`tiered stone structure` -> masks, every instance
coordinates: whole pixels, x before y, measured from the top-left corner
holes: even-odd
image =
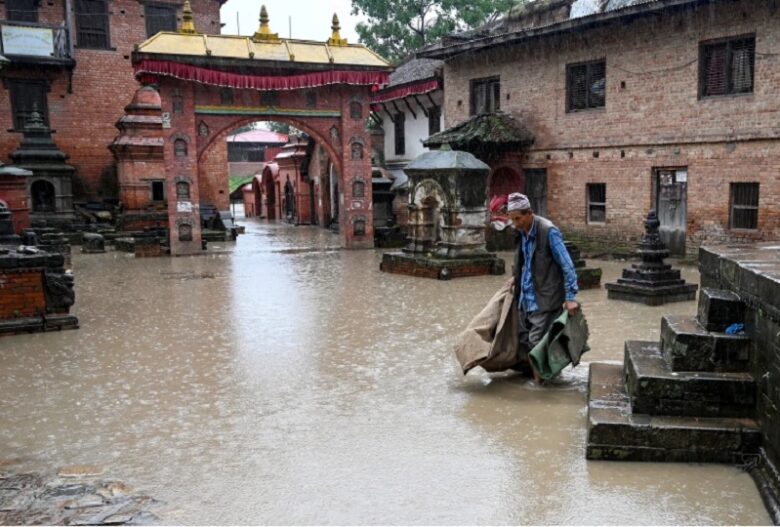
[[[751,471],[774,522],[780,523],[780,424],[780,291],[780,247],[776,243],[750,246],[726,246],[701,249],[699,259],[702,285],[697,316],[665,316],[662,320],[660,342],[626,341],[624,366],[593,363],[590,370],[587,455],[588,459],[743,463],[750,460]],[[735,324],[744,324],[744,333],[729,334],[724,331]]]
[[[31,171],[33,175],[27,178],[27,190],[31,208],[31,222],[43,225],[69,228],[76,218],[73,208],[72,180],[75,172],[75,168],[65,162],[69,157],[59,149],[52,138],[53,131],[45,125],[39,112],[32,112],[26,123],[20,147],[10,155],[16,167]]]
[[[597,267],[588,267],[585,261],[582,257],[581,253],[577,245],[572,242],[566,241],[565,246],[574,264],[577,276],[579,290],[587,289],[600,288],[600,282],[602,274],[602,269]]]
[[[504,273],[504,261],[487,252],[485,244],[485,222],[487,215],[485,196],[489,167],[469,153],[444,149],[424,153],[408,165],[404,170],[410,178],[409,233],[408,243],[402,252],[384,253],[380,269],[386,272],[442,279]]]
[[[691,300],[695,299],[697,287],[695,284],[686,284],[680,275],[680,271],[663,262],[670,254],[660,238],[658,231],[660,223],[654,210],[650,210],[645,223],[645,234],[640,242],[637,252],[641,258],[641,262],[623,270],[622,277],[615,283],[605,284],[609,299],[623,300],[653,305],[661,305],[666,303]]]

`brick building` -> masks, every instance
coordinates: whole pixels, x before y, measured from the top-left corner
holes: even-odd
[[[6,0],[1,25],[3,53],[9,61],[0,73],[3,81],[0,90],[0,128],[14,132],[0,134],[0,160],[7,162],[10,153],[19,147],[24,120],[35,107],[42,114],[45,122],[57,132],[54,137],[58,147],[70,156],[68,162],[77,169],[73,189],[75,197],[115,197],[117,192],[113,153],[108,148],[117,133],[115,125],[138,87],[130,60],[134,46],[161,30],[176,30],[182,15],[183,2],[178,0],[65,0],[57,2],[39,2],[35,0]],[[196,27],[203,32],[220,33],[220,6],[225,0],[190,0]]]
[[[510,152],[491,164],[494,173],[515,171],[524,187],[533,179],[550,217],[574,238],[597,241],[609,250],[630,249],[642,231],[642,220],[650,208],[658,208],[665,240],[673,251],[693,253],[703,243],[780,239],[780,73],[780,2],[771,0],[542,0],[514,8],[502,22],[477,34],[448,38],[421,52],[420,56],[445,60],[444,124],[450,128],[478,113],[505,112],[524,125],[534,135],[533,145]]]

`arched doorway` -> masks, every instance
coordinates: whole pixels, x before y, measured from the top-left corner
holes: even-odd
[[[254,207],[254,215],[257,217],[263,217],[263,212],[262,205],[264,198],[262,183],[262,173],[253,177],[252,182],[253,195]]]
[[[56,212],[56,193],[54,185],[51,182],[43,180],[37,180],[32,183],[30,193],[32,201],[32,212]]]
[[[288,221],[292,221],[295,215],[295,194],[293,186],[289,179],[285,182],[284,193],[284,218]]]
[[[262,176],[262,186],[264,190],[264,200],[262,204],[263,216],[269,220],[277,220],[277,197],[276,186],[274,180],[274,170],[275,166],[273,164],[269,164],[264,169]]]
[[[524,192],[524,179],[521,172],[511,167],[506,166],[502,166],[495,169],[491,176],[488,189],[489,199],[498,196],[507,195],[514,192]]]

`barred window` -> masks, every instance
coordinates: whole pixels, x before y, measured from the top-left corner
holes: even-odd
[[[730,183],[730,227],[733,229],[745,229],[754,230],[758,228],[759,183]]]
[[[38,2],[35,0],[5,0],[6,16],[7,20],[11,21],[28,22],[38,22],[38,10],[37,12]]]
[[[78,46],[83,48],[104,49],[110,49],[108,5],[105,0],[76,0],[76,15],[77,37]]]
[[[470,115],[476,115],[482,113],[491,113],[500,109],[500,77],[489,77],[491,78],[475,79],[470,81]]]
[[[586,185],[587,197],[587,219],[588,223],[605,223],[606,219],[606,183],[590,183]]]
[[[13,125],[15,130],[21,132],[23,130],[27,120],[34,111],[38,112],[44,120],[44,124],[49,125],[49,120],[47,100],[48,85],[46,81],[19,79],[7,79],[10,95],[11,108],[13,115]]]
[[[147,37],[150,37],[162,31],[174,32],[177,30],[176,11],[175,6],[169,6],[146,4],[144,7],[144,14],[146,25],[146,29]]]
[[[592,62],[567,66],[567,112],[605,107],[606,90],[606,60]]]
[[[710,43],[703,43],[700,48],[700,96],[705,97],[753,92],[754,80],[755,36],[748,36]]]

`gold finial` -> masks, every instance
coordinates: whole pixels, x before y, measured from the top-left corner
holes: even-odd
[[[196,34],[193,18],[193,14],[191,6],[189,0],[185,0],[183,7],[182,25],[178,32],[182,33],[191,34]]]
[[[279,41],[278,33],[271,33],[269,23],[270,19],[267,12],[266,6],[262,4],[260,14],[260,26],[253,36],[253,41]]]
[[[327,43],[330,45],[342,46],[347,45],[347,39],[342,39],[340,35],[340,25],[338,17],[335,12],[332,19],[332,34]]]

